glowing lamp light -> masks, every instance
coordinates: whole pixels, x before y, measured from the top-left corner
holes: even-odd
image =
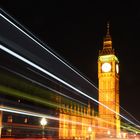
[[[42,118],[40,122],[41,125],[43,126],[47,125],[47,120],[44,118]]]
[[[45,136],[45,125],[47,125],[47,120],[44,118],[42,118],[40,122],[40,123],[42,127],[42,138],[46,137]]]
[[[109,135],[112,133],[108,130],[107,133]]]
[[[88,132],[91,133],[92,132],[92,128],[90,127],[88,127]]]

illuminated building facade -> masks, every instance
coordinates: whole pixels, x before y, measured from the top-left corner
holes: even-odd
[[[63,105],[62,109],[60,110],[59,119],[60,117],[59,126],[59,139],[94,139],[95,135],[95,129],[93,132],[93,126],[95,126],[94,110],[91,107],[89,103],[87,107],[74,104],[75,105],[70,104],[72,105]]]
[[[115,112],[119,113],[119,62],[117,57],[116,57],[114,49],[112,47],[112,41],[111,37],[109,33],[109,24],[107,24],[107,33],[104,39],[103,44],[103,49],[99,51],[98,64],[98,75],[99,93],[99,102],[100,102],[110,108],[111,110],[108,109],[101,105],[99,105],[99,117],[105,121],[100,121],[99,124],[100,127],[104,127],[106,129],[102,130],[101,129],[101,133],[104,135],[106,134],[110,135],[110,134],[118,137],[120,133],[120,121],[119,114],[118,116]],[[110,111],[113,110],[114,112]]]
[[[109,108],[105,108],[104,106],[100,105],[99,106],[99,111],[98,109],[99,115],[97,119],[91,111],[95,112],[91,108],[90,103],[87,108],[74,105],[74,107],[71,105],[64,105],[60,111],[60,115],[59,116],[60,120],[59,125],[59,138],[65,139],[78,138],[86,138],[89,136],[88,127],[91,126],[95,126],[94,130],[92,130],[92,137],[94,138],[96,134],[97,137],[112,136],[119,137],[120,135],[120,117],[115,112],[119,113],[119,62],[117,57],[116,57],[114,49],[112,47],[112,41],[111,37],[109,33],[109,24],[107,24],[107,33],[104,39],[103,45],[103,49],[99,51],[98,65],[98,69],[99,89],[99,101],[103,104]]]

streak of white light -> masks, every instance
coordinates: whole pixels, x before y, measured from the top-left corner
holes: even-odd
[[[47,86],[43,84],[38,82],[31,79],[31,81],[37,84],[49,89],[50,90],[59,94],[59,95],[63,95],[62,96],[74,101],[75,101],[83,105],[87,105],[86,104],[78,100],[68,96],[62,93]],[[46,77],[39,73],[29,68],[28,69],[37,74],[41,76],[46,79],[48,79]],[[29,77],[28,79],[30,79]]]
[[[53,53],[49,50],[36,40],[24,31],[11,21],[3,15],[0,13],[1,18],[2,17],[11,24],[19,30],[28,37],[36,43],[46,51],[48,52],[61,62],[73,71],[81,77],[91,85],[98,90],[99,89],[88,80],[79,73],[76,71],[66,63]]]
[[[93,101],[94,101],[99,104],[106,108],[114,113],[118,115],[132,124],[134,124],[136,126],[138,125],[128,119],[117,112],[111,109],[107,106],[93,98],[81,91],[68,83],[63,80],[59,78],[53,74],[47,71],[41,67],[30,61],[16,53],[7,48],[0,44],[0,49],[1,49],[6,52],[15,57],[32,66],[37,69],[46,74],[57,80],[67,86],[79,93],[92,100]]]
[[[22,74],[15,71],[11,70],[8,68],[1,66],[0,67],[1,67],[19,76],[32,82],[45,88],[46,88],[51,91],[59,94],[60,95],[69,99],[77,102],[83,105],[87,105],[82,102],[73,98],[66,95],[60,92],[49,87],[45,85],[30,78]],[[28,69],[30,70],[38,74],[40,73],[38,73],[29,68]],[[40,74],[41,77],[42,76],[45,78],[44,76]],[[54,105],[58,107],[58,105],[55,105],[54,103]]]
[[[3,111],[13,113],[25,115],[29,116],[40,117],[50,118],[46,115],[35,113],[33,113],[28,111],[24,111],[22,110],[21,112],[21,110],[9,107],[6,107],[0,106],[0,111]],[[53,119],[53,118],[52,117],[52,119]]]
[[[84,123],[70,120],[66,119],[62,119],[55,117],[43,114],[32,112],[23,110],[10,107],[4,106],[0,106],[0,111],[2,111],[12,113],[24,115],[36,117],[49,119],[59,121],[66,121],[70,123],[73,123],[81,125],[89,126],[89,124]]]
[[[39,113],[37,113],[29,111],[19,109],[5,106],[0,106],[0,111],[8,112],[13,113],[24,115],[36,117],[44,118],[53,120],[62,121],[67,121],[69,123],[81,125],[88,126],[90,126],[91,124],[87,124],[82,122],[73,121],[68,119],[64,119],[51,116]],[[107,129],[109,128],[104,127],[97,125],[99,126],[96,126],[92,124],[92,128],[93,127],[96,128],[96,127],[99,128]],[[133,129],[130,129],[126,127],[120,126],[123,128],[127,130],[133,131]],[[97,118],[95,119],[99,119],[102,121],[105,121],[100,119],[100,118]],[[110,122],[106,122],[106,121],[104,122],[108,123]]]
[[[140,121],[139,121],[130,113],[122,107],[119,105],[122,110],[123,110],[131,116],[140,126]]]
[[[68,119],[62,119],[55,117],[43,114],[33,112],[29,111],[27,111],[15,108],[4,106],[0,106],[0,111],[8,112],[18,114],[30,116],[36,117],[49,119],[53,120],[62,121],[67,121],[69,123],[81,125],[84,126],[82,125],[87,126],[91,126],[91,124],[87,124],[82,122],[73,121]],[[96,126],[92,124],[92,127],[96,128],[97,127],[98,128],[107,129],[109,128],[104,127],[97,125],[99,126]],[[133,129],[130,129],[126,127],[122,127],[121,125],[121,127],[126,129],[127,130],[133,131]]]

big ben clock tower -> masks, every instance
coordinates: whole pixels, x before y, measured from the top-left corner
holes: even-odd
[[[119,137],[120,133],[120,120],[119,115],[115,113],[116,112],[118,113],[119,113],[119,62],[117,57],[116,57],[114,49],[112,47],[112,41],[111,37],[109,33],[109,22],[107,25],[107,33],[104,39],[103,44],[103,49],[99,51],[98,64],[98,74],[99,92],[99,102],[100,102],[110,108],[110,110],[104,107],[105,106],[99,105],[99,116],[101,119],[99,123],[99,126],[104,129],[101,130],[103,136],[104,135],[111,135]],[[115,112],[112,112],[111,110],[112,110],[115,111]]]

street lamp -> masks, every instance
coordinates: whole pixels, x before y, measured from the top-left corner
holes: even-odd
[[[109,136],[111,134],[110,130],[108,130],[107,133]]]
[[[90,140],[91,135],[92,131],[92,127],[90,125],[88,128],[89,138],[89,140]]]
[[[44,118],[43,117],[40,121],[40,123],[42,127],[42,138],[44,138],[45,132],[44,133],[45,125],[47,125],[47,120]]]

